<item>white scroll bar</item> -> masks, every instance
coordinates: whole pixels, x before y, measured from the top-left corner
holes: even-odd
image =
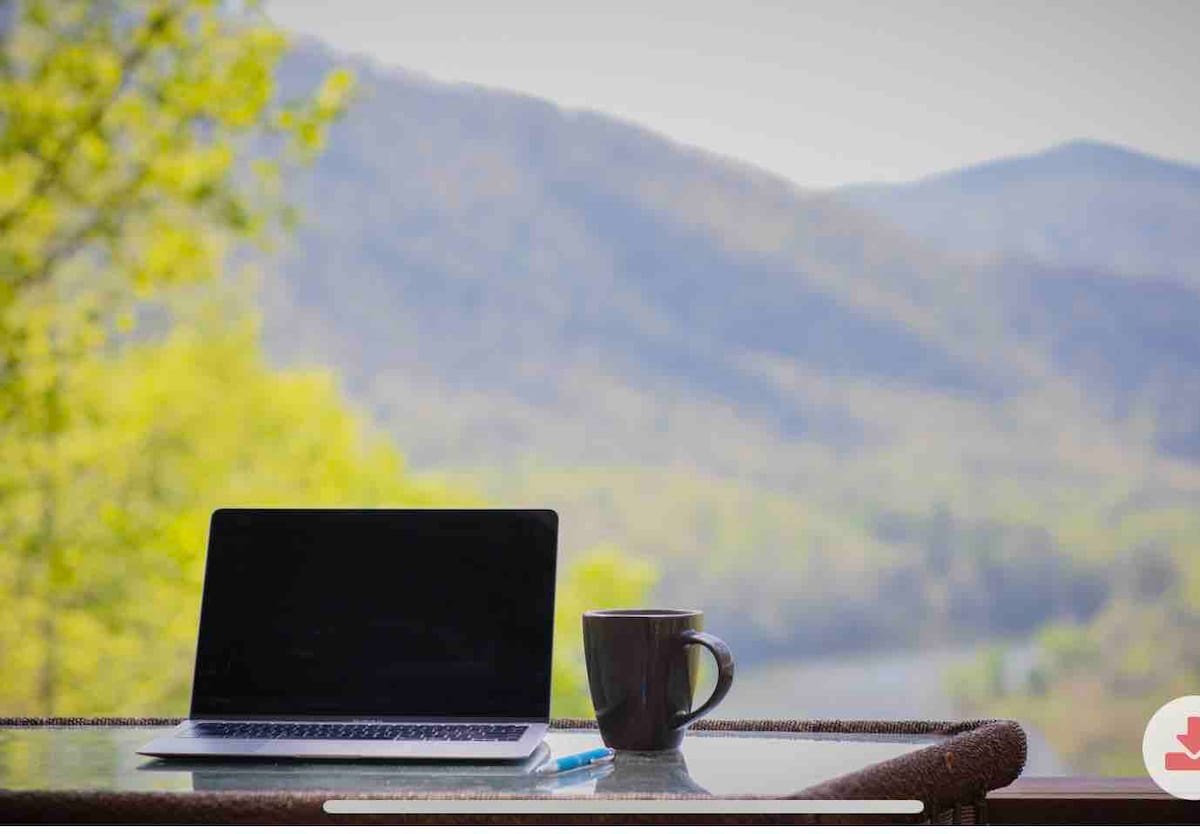
[[[332,799],[324,802],[323,809],[328,814],[600,814],[626,813],[681,814],[884,814],[913,815],[921,813],[924,807],[921,800],[907,799],[885,800],[720,799],[642,800],[538,799]]]

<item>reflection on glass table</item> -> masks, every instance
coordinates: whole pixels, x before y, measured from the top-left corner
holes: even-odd
[[[665,793],[703,795],[785,795],[932,744],[936,740],[928,736],[867,736],[754,732],[694,732],[685,739],[682,750],[652,754],[619,752],[613,762],[553,776],[533,774],[533,769],[548,758],[588,750],[602,744],[595,731],[553,729],[531,759],[513,763],[253,761],[147,760],[134,752],[162,727],[96,727],[0,728],[0,789],[18,790],[199,791],[275,791],[400,794],[419,793],[495,793],[561,795],[606,795],[618,793]]]
[[[514,762],[479,762],[415,761],[403,762],[270,760],[156,759],[140,764],[139,771],[154,774],[175,773],[189,775],[193,791],[267,791],[395,793],[430,793],[444,791],[471,793],[516,792],[534,792],[539,779],[532,771],[549,758],[549,747],[543,742],[528,759]]]

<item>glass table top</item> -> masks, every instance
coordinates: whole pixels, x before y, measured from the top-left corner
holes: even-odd
[[[173,732],[173,727],[69,727],[0,728],[0,790],[199,791],[303,791],[396,794],[421,793],[442,794],[507,793],[558,796],[648,792],[722,796],[785,795],[944,740],[929,736],[889,736],[701,731],[690,733],[679,751],[652,754],[619,752],[613,762],[556,775],[536,775],[532,769],[550,758],[602,746],[596,731],[553,729],[531,758],[517,763],[369,762],[150,759],[134,752],[153,737]]]

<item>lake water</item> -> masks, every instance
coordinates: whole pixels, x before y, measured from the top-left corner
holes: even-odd
[[[969,717],[957,713],[944,684],[949,670],[976,657],[979,647],[898,652],[778,662],[738,669],[732,691],[712,717],[731,718],[911,719],[954,720]],[[1068,771],[1059,757],[1036,730],[1023,723],[1029,742],[1026,776],[1066,775]],[[1010,672],[1033,660],[1033,647],[1017,645],[1005,647]],[[703,682],[701,692],[709,691]]]

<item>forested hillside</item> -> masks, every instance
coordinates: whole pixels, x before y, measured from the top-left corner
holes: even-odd
[[[659,566],[656,601],[705,606],[713,629],[732,636],[746,661],[893,646],[922,646],[1032,633],[1044,625],[1099,622],[1136,587],[1155,606],[1191,575],[1195,537],[1179,528],[1200,493],[1200,469],[1195,468],[1200,347],[1192,323],[1200,302],[1186,276],[1156,279],[1128,271],[1152,261],[1034,261],[1026,250],[980,261],[967,234],[962,247],[914,236],[895,221],[910,203],[899,190],[891,214],[861,194],[821,194],[599,115],[561,110],[547,102],[359,63],[362,98],[333,133],[329,154],[293,188],[308,222],[263,295],[268,349],[279,363],[329,362],[400,443],[414,464],[480,487],[492,502],[548,504],[562,511],[565,556],[611,541]],[[1089,145],[1023,163],[1014,179],[1060,192],[1056,218],[1092,229],[1080,212],[1093,192],[1054,172],[1056,160],[1111,154]],[[1154,172],[1147,194],[1188,192],[1191,172],[1122,152],[1123,172]],[[286,68],[296,85],[319,73],[329,57],[310,44]],[[1174,266],[1187,265],[1186,199],[1170,223]],[[1133,229],[1121,245],[1148,253],[1157,238]],[[1049,660],[1036,679],[1044,694],[1061,665]],[[991,166],[979,179],[1003,180],[1004,166]],[[976,216],[968,199],[956,211]]]

